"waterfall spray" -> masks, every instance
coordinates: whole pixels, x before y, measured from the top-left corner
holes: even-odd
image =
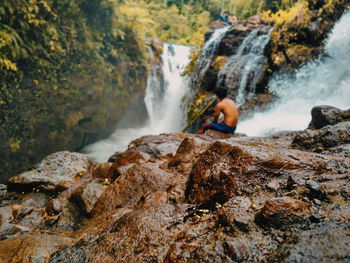
[[[350,12],[347,12],[336,24],[328,38],[326,43],[325,56],[310,63],[299,69],[292,75],[277,75],[269,82],[269,90],[275,92],[280,99],[268,112],[255,114],[252,119],[239,123],[238,127],[238,131],[251,136],[257,136],[268,135],[274,132],[282,130],[301,130],[306,128],[311,119],[311,108],[317,105],[329,105],[337,107],[341,109],[347,109],[350,105],[350,53]]]
[[[140,128],[126,128],[117,126],[115,132],[108,138],[87,146],[83,150],[90,158],[99,163],[106,162],[111,155],[118,151],[125,151],[129,143],[135,139],[145,135],[154,135],[164,133],[179,132],[185,125],[185,120],[184,111],[181,107],[181,99],[189,92],[188,87],[188,79],[180,75],[189,61],[189,54],[191,47],[179,45],[167,44],[163,43],[162,67],[161,69],[163,78],[159,78],[157,73],[159,69],[155,68],[150,69],[147,84],[147,88],[145,98],[145,102],[149,117],[148,125]]]

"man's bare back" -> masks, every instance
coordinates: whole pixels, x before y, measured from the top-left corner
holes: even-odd
[[[236,106],[235,102],[227,97],[227,90],[222,88],[216,88],[215,93],[220,100],[216,107],[214,117],[212,121],[208,124],[206,123],[202,124],[201,128],[199,129],[198,134],[202,134],[208,129],[212,129],[220,131],[226,133],[233,133],[235,132],[239,116],[238,110]],[[218,121],[221,111],[225,117]]]
[[[230,127],[236,127],[238,120],[239,115],[238,110],[235,103],[232,99],[225,97],[216,105],[216,109],[214,117],[213,122],[217,122],[217,120],[221,112],[224,114],[224,118],[218,121],[220,122],[224,121],[223,122]]]

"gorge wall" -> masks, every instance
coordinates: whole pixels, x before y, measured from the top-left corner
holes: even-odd
[[[145,43],[135,31],[116,17],[118,5],[107,1],[49,1],[3,1],[0,5],[0,76],[0,182],[5,182],[8,177],[28,169],[48,154],[60,150],[77,150],[83,146],[111,133],[129,105],[137,102],[144,94],[146,86],[148,70],[148,55]]]

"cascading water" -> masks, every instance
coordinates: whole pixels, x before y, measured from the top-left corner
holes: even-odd
[[[209,67],[215,54],[222,39],[226,34],[227,32],[231,27],[232,26],[225,26],[215,30],[212,34],[209,40],[205,43],[199,56],[195,73],[193,77],[192,77],[194,82],[197,83],[202,79]]]
[[[260,32],[262,28],[257,28],[248,35],[241,44],[236,54],[231,56],[228,61],[219,73],[218,76],[217,86],[227,87],[231,96],[236,98],[235,99],[237,106],[239,106],[243,104],[245,100],[254,94],[257,83],[261,80],[264,66],[267,60],[264,55],[264,49],[270,39],[271,29],[266,33]],[[236,95],[231,93],[236,92]]]
[[[269,84],[269,90],[275,92],[280,98],[273,108],[267,112],[255,114],[252,119],[239,123],[237,131],[252,136],[264,136],[280,130],[301,130],[306,128],[311,119],[311,108],[317,105],[329,105],[337,107],[344,110],[350,107],[350,12],[348,11],[336,24],[333,30],[329,36],[326,43],[325,56],[299,69],[292,77],[289,75],[278,75],[272,79]]]
[[[189,91],[187,78],[181,76],[181,73],[189,62],[189,54],[191,47],[179,45],[168,44],[164,43],[163,46],[162,65],[163,79],[158,78],[156,68],[151,69],[148,78],[145,101],[149,117],[148,125],[141,128],[129,128],[117,127],[116,131],[108,138],[87,146],[83,150],[90,158],[99,163],[106,162],[111,155],[118,151],[124,151],[130,142],[135,139],[145,135],[176,132],[181,131],[185,124],[184,110],[181,106],[181,100]]]

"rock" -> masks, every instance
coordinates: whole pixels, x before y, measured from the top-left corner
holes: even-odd
[[[324,127],[328,125],[334,125],[340,122],[349,121],[350,121],[350,109],[346,111],[343,111],[337,108],[330,106],[315,106],[317,107],[313,107],[311,111],[312,119],[308,127],[310,129],[319,129]]]
[[[264,93],[262,94],[255,94],[254,96],[247,100],[238,108],[239,112],[239,117],[240,121],[252,117],[253,114],[260,111],[264,111],[268,110],[271,105],[275,100],[276,102],[276,97],[274,94],[270,93]]]
[[[55,224],[51,227],[54,229],[58,231],[71,231],[79,229],[83,223],[85,218],[81,212],[81,208],[73,202],[70,202],[69,200],[61,198],[60,200],[61,208],[62,206],[62,211],[57,215],[52,218],[48,218],[46,219],[50,222],[46,222],[50,225],[50,223],[54,223]]]
[[[7,207],[0,207],[0,239],[4,237],[12,235],[19,231],[19,229],[17,228],[12,224],[9,222],[13,219],[12,212],[12,208],[9,206],[5,206]]]
[[[237,262],[243,262],[248,259],[249,253],[249,251],[245,245],[245,244],[242,243],[238,241],[234,241],[234,240],[232,241],[226,241],[226,252],[230,257],[233,260]]]
[[[250,143],[238,142],[236,138],[231,138],[224,142],[218,141],[214,143],[202,154],[194,165],[187,183],[186,194],[186,199],[195,204],[212,203],[219,202],[221,205],[234,196],[252,192],[256,186],[265,185],[265,181],[270,180],[273,174],[281,176],[282,170],[286,177],[285,181],[289,175],[287,171],[293,171],[294,175],[298,175],[296,180],[301,180],[307,173],[314,174],[314,166],[305,167],[300,161],[305,158],[316,161],[317,158],[310,155],[307,156],[300,152],[284,152],[284,150],[274,148],[262,143]]]
[[[0,259],[10,259],[6,262],[21,262],[25,263],[36,262],[48,262],[51,254],[55,251],[61,247],[65,246],[69,246],[73,244],[74,239],[66,237],[49,234],[30,234],[23,237],[10,238],[6,240],[0,242]]]
[[[308,129],[299,135],[295,137],[292,143],[292,147],[300,149],[309,150],[316,152],[321,152],[327,149],[335,147],[344,144],[350,144],[350,121],[347,122],[342,122],[332,126],[329,125],[318,130],[310,130]]]
[[[326,193],[324,191],[321,187],[321,185],[313,180],[308,180],[306,183],[306,187],[308,187],[310,191],[309,196],[310,197],[316,199],[325,200],[323,201],[327,201],[329,200]]]
[[[97,168],[93,169],[93,170],[92,174],[94,178],[103,179],[108,178],[108,172],[113,163],[109,162],[106,162],[108,163],[103,163],[98,166]]]
[[[350,262],[350,230],[349,225],[337,225],[334,223],[325,223],[316,228],[316,229],[304,231],[298,236],[296,244],[289,250],[287,258],[283,262]]]
[[[12,257],[15,255],[16,255],[18,249],[22,242],[22,239],[18,237],[12,237],[14,238],[10,238],[3,240],[0,241],[0,262],[2,263],[6,263],[11,262]]]
[[[95,215],[102,212],[120,207],[128,207],[136,204],[147,193],[155,192],[162,189],[165,190],[171,185],[173,185],[180,181],[180,182],[184,182],[183,177],[175,174],[166,172],[159,168],[159,164],[155,163],[148,163],[134,166],[128,170],[114,181],[106,191],[105,191],[97,202],[94,212]]]
[[[334,147],[330,148],[325,151],[324,151],[320,153],[325,154],[340,157],[345,157],[350,158],[350,144],[343,144],[345,145],[341,145]]]
[[[70,199],[76,203],[80,208],[85,215],[89,216],[91,213],[97,201],[101,196],[108,186],[104,185],[95,179],[94,181],[90,182],[86,184],[82,185],[73,192]]]
[[[107,178],[112,182],[116,179],[128,169],[132,167],[135,164],[137,164],[145,160],[143,156],[140,152],[136,151],[127,151],[123,153],[116,153],[108,160],[111,161],[113,160],[113,163],[107,172]]]
[[[46,213],[50,216],[58,215],[62,210],[62,206],[60,200],[55,198],[56,199],[51,199],[48,203],[46,207]]]
[[[80,178],[84,175],[89,175],[91,168],[91,162],[85,155],[78,153],[73,153],[67,151],[54,153],[46,157],[42,162],[38,164],[36,169],[32,170],[10,178],[9,180],[8,187],[11,190],[21,190],[30,191],[34,188],[38,187],[45,191],[62,191],[77,183]]]
[[[282,228],[291,224],[298,223],[305,221],[312,215],[312,213],[304,202],[288,197],[282,197],[280,198],[274,198],[270,200],[267,200],[265,204],[261,210],[256,214],[255,218],[255,222],[260,225],[265,227],[270,226],[276,228]]]
[[[3,184],[0,184],[0,198],[5,196],[7,193],[7,186]]]
[[[266,187],[271,190],[273,191],[277,191],[280,187],[280,180],[276,179],[274,179],[268,183]]]
[[[187,135],[183,134],[162,134],[157,136],[152,135],[148,136],[144,136],[140,138],[133,141],[129,144],[128,151],[138,151],[145,159],[166,157],[168,155],[175,155],[176,151],[177,151],[178,147],[182,141]]]
[[[110,157],[108,161],[113,163],[113,165],[118,166],[122,166],[127,165],[133,163],[139,163],[144,159],[141,153],[137,151],[133,150],[133,151],[128,150],[130,151],[122,152],[117,152],[112,156]]]
[[[59,250],[55,252],[50,256],[49,263],[88,263],[89,261],[89,257],[82,248],[72,247],[68,247],[61,250]]]
[[[178,148],[174,157],[169,161],[168,168],[175,169],[180,172],[187,175],[189,174],[192,168],[193,164],[198,158],[200,153],[201,153],[209,146],[210,142],[204,138],[198,137],[189,138],[185,138],[181,143]]]
[[[248,226],[252,221],[253,223],[253,216],[247,211],[251,208],[252,204],[252,203],[249,198],[245,197],[236,197],[231,199],[223,205],[222,209],[220,210],[220,214],[222,219],[224,223],[234,228],[237,226],[243,230],[244,231],[248,230]]]

